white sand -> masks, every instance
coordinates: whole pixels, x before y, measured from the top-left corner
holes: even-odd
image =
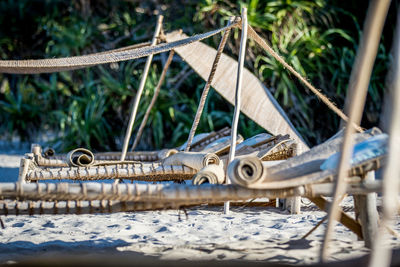
[[[315,263],[318,259],[318,253],[322,238],[324,227],[320,227],[306,239],[299,239],[323,218],[326,214],[312,205],[304,206],[301,215],[291,215],[277,208],[233,207],[231,214],[224,216],[222,207],[211,207],[204,206],[188,209],[186,217],[183,211],[156,211],[91,215],[2,216],[6,228],[0,231],[0,263],[15,261],[25,256],[50,255],[57,253],[81,254],[128,253],[157,257],[161,259],[187,259],[191,260],[226,259],[261,260],[296,264]],[[357,241],[357,237],[343,226],[338,224],[332,245],[332,260],[347,259],[368,253],[368,249],[364,248],[362,241]],[[19,156],[0,155],[0,181],[16,181],[19,163]],[[344,205],[349,208],[352,206],[351,198],[345,198]],[[400,241],[393,239],[392,243],[398,246]],[[396,230],[400,230],[400,224],[396,224]]]

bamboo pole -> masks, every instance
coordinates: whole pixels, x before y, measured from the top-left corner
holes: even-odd
[[[247,22],[247,8],[242,8],[242,28],[240,48],[239,56],[238,61],[237,82],[236,84],[235,103],[234,115],[233,115],[231,135],[231,143],[228,160],[228,165],[234,159],[235,155],[236,143],[238,122],[240,113],[241,101],[241,97],[242,79],[244,64],[246,48],[248,23]],[[229,202],[224,203],[224,213],[227,214],[229,213]],[[226,184],[230,184],[230,180],[227,174],[226,177]]]
[[[237,158],[227,167],[228,175],[234,184],[249,188],[258,189],[271,189],[286,188],[308,184],[327,182],[332,182],[336,180],[338,174],[336,169],[318,170],[323,161],[317,160],[313,162],[294,166],[289,170],[280,171],[277,173],[272,170],[285,162],[272,166],[267,165],[268,162],[263,162],[258,158],[249,156],[247,157]],[[367,173],[378,169],[385,165],[387,156],[383,155],[368,159],[356,164],[353,164],[346,172],[346,177],[358,177],[363,176]]]
[[[383,184],[383,214],[379,229],[374,241],[369,266],[390,266],[391,258],[391,249],[385,241],[387,240],[387,228],[391,228],[394,224],[394,217],[398,212],[398,204],[400,168],[399,164],[400,160],[400,89],[400,7],[397,12],[397,24],[393,44],[393,60],[389,80],[389,94],[392,93],[391,98],[391,104],[385,107],[389,109],[385,114],[390,114],[389,119],[390,123],[389,130],[389,153],[388,164],[384,171]]]
[[[142,76],[135,98],[130,117],[129,123],[126,132],[123,145],[121,157],[120,161],[124,161],[125,159],[128,148],[129,142],[131,135],[132,130],[137,112],[140,100],[147,78],[150,66],[153,57],[153,53],[147,57],[147,58]],[[157,45],[156,44],[161,30],[162,24],[163,16],[159,14],[157,21],[156,29],[155,30],[151,44],[151,46]],[[118,181],[117,179],[116,182]]]
[[[152,162],[162,160],[163,158],[175,153],[179,152],[174,149],[163,149],[156,151],[143,151],[127,152],[125,159],[125,161],[131,161]],[[66,159],[66,154],[59,154],[46,158],[38,157],[40,162],[36,162],[40,165],[40,164],[47,165],[45,164],[53,165],[57,165],[66,166],[65,157]],[[94,153],[95,158],[95,162],[108,161],[120,161],[121,153],[120,151],[118,152],[106,152]]]
[[[124,201],[147,202],[169,203],[173,202],[182,205],[194,204],[215,203],[230,201],[239,201],[248,200],[256,198],[284,198],[296,196],[312,197],[325,196],[331,196],[334,191],[334,187],[332,183],[306,185],[281,189],[250,189],[232,185],[216,185],[206,184],[201,186],[178,184],[152,184],[148,183],[142,184],[118,184],[91,182],[78,184],[76,183],[26,183],[22,184],[18,183],[0,183],[0,192],[2,199],[34,201],[38,200],[47,201],[81,201],[104,200]],[[367,183],[349,184],[345,191],[349,194],[358,194],[363,195],[373,192],[381,192],[382,188],[382,183],[378,181]]]
[[[131,201],[127,202],[114,201],[110,200],[80,201],[40,201],[42,200],[34,201],[4,201],[0,201],[0,215],[40,215],[73,214],[89,214],[127,212],[151,210],[173,209],[177,209],[180,207],[173,203],[167,204],[163,203],[145,202],[135,202]]]
[[[373,66],[376,56],[383,26],[389,6],[391,0],[373,0],[370,4],[367,14],[366,21],[364,25],[364,31],[360,45],[350,78],[347,96],[352,104],[349,111],[349,118],[346,124],[347,126],[345,132],[338,172],[338,177],[335,183],[335,192],[328,216],[328,220],[323,242],[320,252],[320,261],[327,261],[329,257],[329,252],[328,248],[332,233],[339,214],[339,201],[345,192],[346,182],[345,180],[346,172],[349,168],[353,145],[354,124],[359,125],[360,123],[365,102],[369,82]]]
[[[160,78],[156,87],[154,91],[154,94],[150,103],[148,107],[141,123],[133,144],[130,151],[134,151],[139,142],[151,111],[157,99],[162,85],[165,79],[168,70],[173,58],[174,54],[174,50],[171,50],[162,71]]]

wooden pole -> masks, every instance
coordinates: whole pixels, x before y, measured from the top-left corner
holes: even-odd
[[[140,100],[147,78],[150,66],[153,57],[153,53],[147,57],[143,73],[139,86],[138,90],[135,97],[134,103],[132,109],[128,126],[126,132],[123,145],[121,157],[120,161],[124,161],[125,159],[132,131]],[[163,16],[159,14],[156,27],[153,37],[151,45],[153,46],[156,45],[161,30],[163,18]]]
[[[369,82],[373,66],[376,56],[381,35],[382,30],[389,6],[391,0],[375,0],[371,2],[368,10],[363,34],[352,71],[348,88],[348,92],[346,97],[350,97],[351,106],[349,112],[349,119],[346,124],[347,126],[345,132],[338,172],[338,177],[335,183],[335,192],[328,218],[327,226],[324,237],[323,244],[320,251],[320,261],[327,261],[329,257],[328,247],[334,227],[339,215],[339,211],[338,207],[341,199],[345,192],[346,184],[345,178],[346,173],[350,166],[350,162],[354,140],[351,135],[355,132],[354,124],[359,125],[361,120]]]
[[[250,189],[239,186],[231,185],[216,185],[206,184],[201,186],[193,185],[171,184],[153,184],[149,183],[137,184],[139,183],[131,184],[125,183],[117,184],[93,182],[83,183],[26,183],[22,184],[17,182],[15,183],[0,183],[0,192],[3,199],[27,201],[31,200],[54,201],[108,200],[123,201],[149,202],[166,203],[176,203],[181,205],[211,203],[219,203],[229,201],[240,201],[258,198],[285,198],[295,196],[303,196],[309,198],[314,198],[320,196],[333,196],[334,188],[332,184],[313,184],[295,187],[280,189]],[[381,182],[376,181],[375,183],[349,185],[346,189],[346,193],[351,194],[367,194],[371,192],[382,192]]]
[[[389,93],[392,93],[391,99],[391,103],[388,108],[392,110],[388,112],[390,114],[389,139],[389,154],[388,163],[384,171],[383,184],[383,214],[379,229],[374,241],[369,266],[390,266],[391,256],[391,250],[386,241],[388,237],[387,229],[394,225],[394,217],[398,212],[398,204],[400,169],[399,163],[400,161],[400,7],[397,13],[397,24],[393,44],[393,61],[391,70],[391,74],[389,88]]]
[[[356,218],[361,224],[363,237],[365,244],[366,248],[371,248],[375,238],[378,228],[379,214],[378,216],[376,197],[376,193],[370,193],[366,195],[353,195]],[[375,172],[371,171],[363,178],[363,182],[370,182],[375,180]]]
[[[158,83],[155,89],[154,94],[150,103],[148,107],[141,123],[133,144],[130,151],[134,151],[139,142],[151,111],[159,95],[161,88],[162,85],[164,81],[168,70],[173,58],[174,54],[174,50],[171,50],[167,59],[165,63]]]

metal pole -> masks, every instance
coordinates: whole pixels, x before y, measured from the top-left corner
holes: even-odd
[[[239,120],[241,101],[242,76],[243,72],[246,48],[247,34],[248,25],[247,20],[247,8],[242,8],[242,12],[241,16],[242,20],[242,28],[241,37],[240,50],[238,62],[238,67],[236,88],[235,99],[235,106],[233,118],[232,122],[231,139],[231,144],[229,153],[228,164],[234,160],[235,154],[237,134],[238,120]],[[230,203],[225,201],[224,206],[224,213],[227,214],[229,213]],[[230,184],[230,180],[227,174],[226,177],[226,184]]]
[[[153,55],[154,54],[152,54],[147,57],[143,73],[139,86],[138,90],[136,94],[134,102],[131,113],[129,122],[124,141],[122,150],[121,159],[119,160],[124,161],[126,156],[126,155],[132,131],[140,100],[145,85]],[[159,14],[157,21],[156,29],[155,30],[151,45],[152,46],[156,45],[159,34],[162,26],[163,16]]]

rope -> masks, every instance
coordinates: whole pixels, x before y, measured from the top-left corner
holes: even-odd
[[[138,131],[133,144],[131,148],[131,151],[135,151],[134,150],[138,144],[151,111],[157,99],[162,85],[165,79],[167,71],[172,61],[174,54],[174,50],[171,50],[170,52],[167,60],[162,71],[160,78],[154,92],[154,94],[150,103],[146,111],[143,119],[141,123]]]
[[[27,74],[50,73],[63,71],[80,69],[93,66],[135,59],[148,56],[152,54],[158,54],[164,52],[196,42],[203,40],[226,30],[236,27],[240,21],[238,17],[231,25],[212,31],[169,43],[164,43],[154,46],[135,48],[123,48],[81,56],[70,57],[32,60],[0,60],[0,73],[21,74]]]
[[[326,221],[328,216],[323,217],[311,230],[310,230],[302,237],[299,239],[305,239],[313,232],[323,223]]]
[[[342,119],[347,122],[349,118],[332,102],[318,89],[312,85],[299,73],[292,67],[281,57],[271,48],[263,38],[259,36],[251,26],[248,26],[249,36],[251,38],[266,51],[274,58],[279,62],[287,69],[296,77],[308,88],[325,104]],[[362,132],[364,131],[359,125],[353,124],[357,131]]]
[[[210,87],[216,71],[221,55],[224,49],[225,45],[230,33],[230,29],[227,29],[224,34],[220,42],[210,73],[207,81],[205,85],[203,90],[198,108],[196,112],[195,118],[192,124],[192,125],[187,142],[186,149],[185,147],[185,152],[189,152],[194,136],[200,120],[204,107],[209,91]],[[233,19],[230,19],[227,26],[229,26],[233,21]]]

